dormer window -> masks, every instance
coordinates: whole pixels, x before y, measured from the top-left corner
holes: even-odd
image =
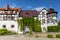
[[[29,15],[29,13],[25,13],[28,15]]]
[[[4,11],[0,11],[0,13],[4,13]]]
[[[43,12],[42,12],[43,14],[45,13]]]
[[[15,11],[12,12],[15,13]]]

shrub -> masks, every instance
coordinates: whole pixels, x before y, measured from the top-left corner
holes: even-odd
[[[60,25],[58,25],[57,30],[57,32],[60,32]]]
[[[8,31],[7,35],[9,35],[18,34],[16,32]]]
[[[54,38],[52,34],[48,34],[47,37],[50,38]]]
[[[57,26],[48,26],[48,30],[46,31],[51,32],[57,32]]]
[[[42,27],[38,26],[34,28],[34,32],[41,32],[41,28]]]
[[[37,35],[34,37],[38,38],[40,36]]]
[[[9,31],[6,29],[0,29],[0,35],[7,35],[18,34],[15,32]]]
[[[0,35],[4,35],[7,34],[8,30],[6,29],[0,29]]]
[[[60,34],[56,34],[56,38],[60,38]]]
[[[32,35],[33,34],[31,29],[29,32],[29,35]]]

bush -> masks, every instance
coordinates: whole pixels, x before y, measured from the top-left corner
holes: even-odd
[[[58,25],[57,30],[57,32],[60,32],[60,25]]]
[[[41,27],[39,26],[35,27],[34,28],[34,32],[41,32]]]
[[[37,35],[34,37],[38,38],[40,36]]]
[[[29,35],[32,35],[33,34],[31,29],[29,32]]]
[[[7,35],[18,34],[15,32],[9,31],[6,29],[0,29],[0,35]]]
[[[18,34],[16,32],[8,31],[7,35],[9,35]]]
[[[49,34],[46,36],[49,38],[54,38],[53,35]]]
[[[51,32],[57,32],[57,26],[48,26],[48,30],[46,31]]]
[[[0,35],[4,35],[7,34],[8,30],[6,29],[0,29]]]
[[[60,38],[60,34],[56,34],[56,38]]]

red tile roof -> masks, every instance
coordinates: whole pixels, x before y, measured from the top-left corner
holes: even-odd
[[[5,8],[0,8],[0,11],[8,11],[8,10],[12,11],[16,11],[17,12],[21,10],[21,8],[9,8],[9,6],[10,5],[6,4]],[[5,14],[8,14],[8,12],[5,12]],[[10,12],[10,14],[13,14],[13,12]]]
[[[19,17],[37,17],[38,16],[38,12],[35,10],[23,10],[19,13]]]
[[[0,8],[0,10],[21,10],[21,8],[9,8],[9,6],[10,5],[6,4],[5,8]]]

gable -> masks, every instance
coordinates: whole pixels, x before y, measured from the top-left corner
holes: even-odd
[[[41,15],[42,13],[47,14],[48,12],[49,11],[45,8],[43,8],[40,12]]]

